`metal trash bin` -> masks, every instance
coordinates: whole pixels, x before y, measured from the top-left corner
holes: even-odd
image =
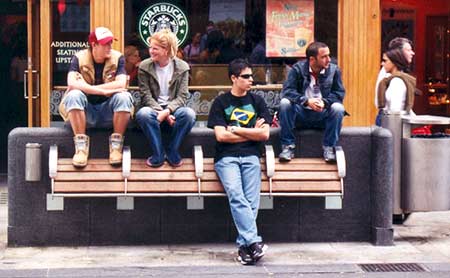
[[[411,137],[411,131],[415,125],[450,125],[450,117],[431,116],[427,115],[413,116],[402,116],[402,171],[401,182],[402,202],[401,206],[404,212],[431,211],[450,210],[450,137],[436,138],[415,138]]]
[[[41,179],[41,144],[37,143],[27,143],[26,145],[25,158],[25,180],[28,181],[40,181]]]

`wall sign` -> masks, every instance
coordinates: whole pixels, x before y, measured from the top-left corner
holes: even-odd
[[[84,41],[52,41],[51,44],[54,70],[57,71],[63,72],[66,74],[72,59],[73,55],[80,50],[90,47],[89,46],[88,42]]]
[[[305,57],[306,46],[314,40],[314,0],[267,0],[266,13],[266,57]]]
[[[158,3],[151,6],[144,11],[141,16],[139,20],[139,35],[142,41],[149,47],[149,38],[155,33],[162,29],[170,29],[177,36],[178,42],[178,46],[184,43],[187,37],[188,31],[188,20],[186,16],[182,10],[176,6],[172,4],[166,3]]]

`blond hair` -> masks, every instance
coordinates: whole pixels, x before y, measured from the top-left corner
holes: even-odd
[[[173,33],[168,29],[161,29],[161,30],[153,34],[149,40],[149,44],[153,41],[168,51],[168,57],[173,58],[176,54],[178,50],[178,46],[177,39],[176,35]]]

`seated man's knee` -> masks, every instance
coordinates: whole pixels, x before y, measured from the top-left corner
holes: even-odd
[[[86,95],[81,91],[77,89],[69,91],[68,91],[64,97],[63,102],[66,111],[69,112],[74,109],[79,110],[83,110],[86,108],[88,101]]]
[[[192,108],[188,107],[183,107],[183,115],[186,119],[186,121],[191,122],[195,121],[196,117],[196,113],[195,112]]]
[[[286,98],[282,98],[279,105],[280,107],[280,111],[285,110],[287,110],[291,108],[292,106],[292,104],[290,100]]]
[[[195,125],[196,115],[195,111],[192,108],[188,107],[180,107],[175,111],[173,115],[176,117],[176,123],[178,123],[177,126],[182,127],[187,127],[191,128]]]
[[[345,109],[342,103],[333,103],[330,108],[330,109],[333,114],[335,114],[343,116],[345,112]]]
[[[118,92],[120,93],[116,93],[111,97],[113,102],[115,103],[115,107],[119,108],[122,107],[122,108],[131,109],[133,103],[131,94],[128,92]]]
[[[138,122],[141,121],[146,121],[157,120],[157,115],[156,111],[149,107],[144,107],[140,109],[139,109],[137,113],[136,114],[136,119]]]
[[[75,89],[67,92],[64,98],[66,103],[70,101],[85,101],[83,100],[87,98],[86,97],[85,95],[81,90]]]

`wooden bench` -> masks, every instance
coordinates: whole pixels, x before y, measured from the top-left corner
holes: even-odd
[[[188,209],[203,209],[203,197],[225,196],[224,190],[215,172],[213,158],[203,158],[203,152],[201,146],[194,146],[193,159],[184,158],[182,167],[175,168],[166,163],[157,169],[146,166],[145,159],[132,159],[130,148],[125,146],[123,153],[123,162],[121,167],[114,167],[109,164],[107,159],[90,159],[88,165],[82,169],[73,167],[71,158],[58,158],[57,146],[51,146],[49,156],[49,173],[51,180],[51,195],[47,199],[47,209],[52,210],[63,210],[63,197],[117,197],[117,209],[134,209],[134,197],[170,197],[179,196],[187,197]],[[338,209],[342,207],[342,200],[344,192],[343,181],[345,174],[345,158],[341,147],[336,148],[337,164],[328,164],[320,158],[294,158],[290,163],[280,163],[275,158],[272,146],[267,145],[265,155],[261,160],[262,178],[261,193],[262,199],[261,203],[264,208],[273,208],[273,196],[313,196],[326,198],[325,207],[331,209]]]
[[[192,148],[201,144],[205,157],[213,157],[215,140],[214,131],[205,127],[194,127],[186,137],[180,149],[185,165],[177,170],[167,165],[155,170],[143,164],[150,151],[148,144],[143,144],[143,133],[137,129],[128,129],[126,135],[126,145],[131,146],[129,175],[123,176],[123,167],[111,169],[105,160],[109,151],[107,140],[111,130],[94,129],[89,131],[91,139],[90,160],[87,168],[76,172],[93,171],[86,175],[91,179],[100,177],[100,172],[94,172],[97,161],[103,161],[104,167],[113,171],[105,175],[110,179],[111,174],[117,175],[111,182],[118,183],[112,193],[111,186],[106,187],[108,191],[98,192],[87,192],[105,184],[102,180],[98,186],[85,179],[77,184],[78,190],[62,189],[60,178],[64,168],[74,170],[69,159],[73,154],[73,133],[70,128],[47,128],[15,128],[8,137],[8,246],[69,246],[167,244],[180,243],[235,242],[235,229],[227,200],[223,197],[203,197],[207,194],[223,194],[221,187],[215,192],[206,192],[207,169],[212,169],[211,159],[205,158],[203,162],[203,174],[200,178],[200,196],[198,192],[198,179],[195,173],[195,158],[192,154]],[[340,142],[345,150],[345,163],[350,170],[345,173],[345,190],[306,191],[306,187],[298,187],[300,181],[288,181],[284,186],[297,186],[296,191],[281,190],[277,177],[282,177],[282,167],[293,167],[316,157],[321,165],[321,141],[324,133],[314,130],[296,130],[296,159],[286,164],[279,164],[273,156],[272,195],[270,197],[270,181],[265,167],[261,202],[273,199],[273,210],[263,209],[258,213],[258,227],[265,239],[270,242],[318,242],[367,241],[379,245],[393,245],[392,208],[392,133],[385,129],[376,127],[342,127]],[[141,192],[131,191],[139,162],[147,174],[177,172],[191,164],[190,191],[169,191],[168,188],[180,189],[179,182],[172,182],[159,192]],[[40,163],[35,163],[33,167],[27,167],[27,143],[40,143]],[[270,139],[265,144],[273,146],[276,155],[281,151],[279,129],[272,127]],[[204,200],[204,210],[186,210],[186,199]],[[326,204],[330,196],[338,202],[345,193],[341,210],[328,210]],[[40,179],[33,181],[26,181],[27,171],[41,169]],[[301,172],[294,168],[294,174],[285,174],[288,178]],[[268,160],[266,154],[262,160],[264,168]],[[314,197],[295,197],[294,193],[309,196]],[[133,210],[123,210],[128,205],[132,204]],[[178,197],[161,197],[176,193]],[[54,201],[60,199],[60,203],[52,207]],[[316,169],[314,176],[323,176]],[[49,162],[54,161],[54,166],[49,167]],[[125,177],[128,185],[125,192]],[[55,157],[49,161],[49,154]],[[62,167],[64,159],[67,166]]]

